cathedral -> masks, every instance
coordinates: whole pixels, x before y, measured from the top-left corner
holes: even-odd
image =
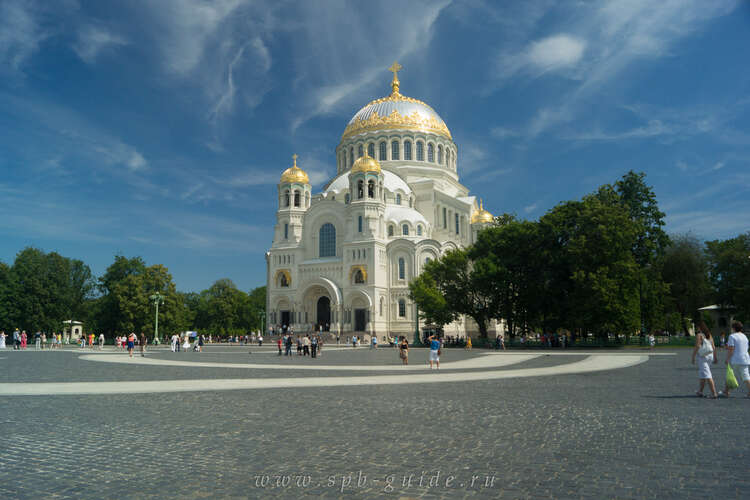
[[[328,331],[334,334],[387,337],[414,334],[418,312],[409,296],[408,283],[431,260],[450,250],[467,246],[475,241],[478,231],[493,222],[493,217],[458,180],[457,147],[446,124],[432,107],[421,101],[401,94],[398,73],[401,67],[395,62],[389,69],[393,74],[390,95],[372,101],[359,110],[347,124],[336,151],[337,175],[314,195],[308,176],[294,154],[294,164],[282,173],[278,187],[278,206],[272,246],[267,253],[267,324],[277,332],[293,328],[295,332]],[[445,334],[460,337],[476,332],[471,320],[466,318],[444,327]]]

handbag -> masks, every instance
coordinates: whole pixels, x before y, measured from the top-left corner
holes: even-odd
[[[726,385],[727,389],[733,389],[738,388],[739,385],[732,368],[731,364],[727,364],[726,375]]]
[[[710,356],[713,352],[713,348],[708,340],[704,339],[702,344],[698,351],[698,354],[703,357]]]

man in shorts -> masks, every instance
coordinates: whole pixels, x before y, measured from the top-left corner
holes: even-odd
[[[439,370],[439,358],[441,343],[439,339],[434,335],[432,335],[427,338],[430,347],[429,358],[429,363],[431,369],[435,368]],[[433,362],[437,366],[433,367]]]

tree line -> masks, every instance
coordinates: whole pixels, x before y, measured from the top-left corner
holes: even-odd
[[[0,330],[10,331],[16,328],[30,332],[35,331],[55,332],[62,330],[63,322],[70,319],[83,322],[85,331],[103,333],[108,336],[141,331],[152,337],[154,333],[155,308],[149,297],[158,291],[166,298],[159,308],[159,324],[160,336],[188,330],[195,330],[217,336],[238,335],[261,329],[265,304],[266,286],[256,288],[247,293],[241,290],[229,279],[219,279],[209,288],[198,293],[178,291],[167,268],[162,265],[148,265],[139,257],[116,256],[103,275],[97,278],[83,261],[29,247],[18,253],[12,265],[0,262]]]
[[[689,334],[690,321],[711,320],[698,309],[713,303],[735,308],[735,317],[745,320],[750,319],[750,232],[730,239],[701,242],[691,234],[669,235],[663,230],[665,214],[659,209],[655,194],[645,181],[645,174],[631,171],[613,184],[607,184],[581,199],[559,203],[536,221],[520,220],[512,213],[496,217],[493,225],[481,231],[474,245],[450,252],[426,265],[424,271],[410,283],[410,295],[417,305],[422,319],[440,327],[466,315],[475,321],[483,338],[492,320],[504,320],[508,334],[563,331],[594,335],[604,338],[614,333],[661,332]]]

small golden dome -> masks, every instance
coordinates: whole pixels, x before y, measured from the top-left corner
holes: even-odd
[[[480,206],[478,211],[473,212],[471,219],[471,224],[478,223],[494,223],[494,216],[489,212],[483,209],[483,204],[480,198]]]
[[[374,158],[370,157],[365,149],[364,155],[356,160],[353,165],[351,169],[351,173],[362,172],[368,172],[380,174],[381,172],[381,168],[378,161]]]
[[[282,175],[280,182],[283,183],[294,183],[309,184],[309,178],[305,171],[298,167],[296,162],[298,155],[294,154],[293,159],[294,163],[293,166],[285,170]]]

